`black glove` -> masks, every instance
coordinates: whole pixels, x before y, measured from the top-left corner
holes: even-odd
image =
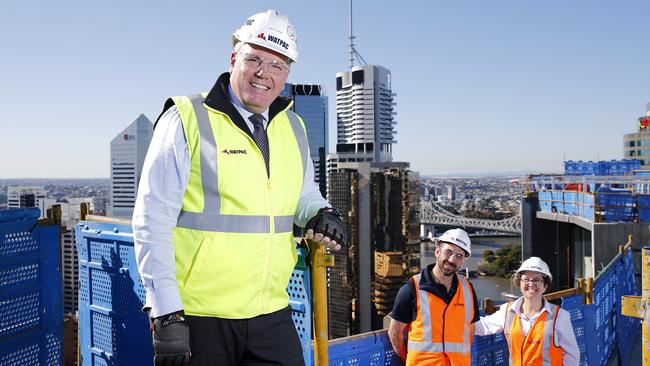
[[[320,208],[317,214],[308,221],[305,227],[305,230],[313,229],[314,235],[319,233],[326,237],[328,237],[333,240],[342,247],[347,243],[347,236],[342,219],[343,217],[342,213],[337,209],[330,207]]]
[[[153,333],[154,359],[155,366],[184,366],[189,365],[190,355],[190,341],[189,328],[185,320],[183,310],[172,313],[153,319],[152,329]]]

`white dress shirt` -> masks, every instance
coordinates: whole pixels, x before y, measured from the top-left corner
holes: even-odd
[[[188,147],[177,108],[173,106],[162,115],[157,123],[144,163],[138,190],[132,221],[136,257],[140,274],[147,292],[145,306],[151,308],[151,316],[156,317],[183,309],[176,276],[174,246],[172,240],[172,229],[176,226],[190,174],[190,159]],[[322,196],[314,180],[314,169],[312,160],[308,158],[299,200],[293,222],[304,228],[307,221],[316,214],[319,209],[330,205]],[[243,110],[249,115],[242,115],[252,132],[252,124],[247,117],[253,113]],[[238,101],[234,105],[241,114],[243,106]],[[261,114],[268,120],[268,110]]]
[[[569,313],[560,307],[555,325],[555,336],[556,342],[563,350],[563,366],[578,366],[580,359],[580,352],[573,329]],[[475,335],[489,335],[498,333],[503,331],[507,306],[507,303],[501,305],[500,309],[496,312],[487,316],[481,317],[479,321],[474,323],[474,329]],[[541,310],[529,319],[521,311],[521,307],[523,303],[523,297],[520,297],[512,303],[508,311],[515,315],[519,317],[524,337],[529,331],[537,319],[543,312],[547,312],[549,316],[553,316],[551,305],[548,301],[544,300],[544,305]]]

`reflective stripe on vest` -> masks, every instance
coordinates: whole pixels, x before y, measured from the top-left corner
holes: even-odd
[[[419,288],[419,282],[422,274],[418,274],[414,276],[414,280],[420,302],[420,310],[422,321],[422,331],[423,341],[416,341],[409,339],[407,349],[420,352],[442,352],[469,353],[471,350],[471,342],[469,328],[466,324],[470,324],[472,320],[472,316],[473,306],[470,306],[473,301],[469,285],[465,279],[458,277],[459,284],[462,288],[465,307],[465,317],[463,339],[464,343],[450,342],[446,342],[440,343],[436,342],[432,342],[432,336],[431,319],[428,292]]]
[[[549,304],[551,308],[551,314],[545,314],[543,335],[541,360],[542,362],[542,366],[552,366],[553,364],[551,360],[551,348],[556,343],[554,330],[555,324],[559,310],[559,307],[553,304]],[[513,302],[509,302],[506,309],[506,316],[504,326],[504,333],[509,346],[510,356],[510,364],[513,364],[513,357],[514,347],[511,334],[514,321],[514,317],[519,315],[515,312],[511,315],[509,310]],[[533,323],[526,336],[527,337],[533,330],[535,323]],[[550,342],[545,341],[550,339]]]
[[[200,138],[200,155],[201,177],[204,201],[203,212],[199,213],[195,212],[181,211],[177,220],[178,227],[207,231],[218,232],[247,233],[271,233],[270,222],[271,216],[233,215],[221,214],[221,198],[218,190],[217,157],[218,148],[211,127],[207,111],[203,104],[204,98],[200,93],[190,97],[197,121]],[[307,164],[308,148],[307,135],[294,111],[287,110],[286,113],[288,117],[300,151],[304,176]],[[287,232],[293,230],[293,216],[274,216],[274,232]]]

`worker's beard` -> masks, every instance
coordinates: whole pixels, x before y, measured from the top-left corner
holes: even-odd
[[[447,277],[451,276],[458,270],[458,266],[446,260],[442,260],[442,264],[440,267],[442,274]]]

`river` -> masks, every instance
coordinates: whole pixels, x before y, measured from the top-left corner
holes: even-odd
[[[502,296],[502,292],[519,295],[518,289],[514,286],[510,280],[506,278],[485,276],[476,276],[470,280],[477,294],[479,301],[485,298],[490,298],[497,304],[506,301]],[[472,236],[472,256],[465,261],[465,266],[474,272],[478,263],[482,258],[484,251],[489,249],[495,251],[501,247],[513,244],[520,244],[522,238],[510,236]],[[422,268],[435,261],[433,243],[422,242],[421,247],[421,266]]]

